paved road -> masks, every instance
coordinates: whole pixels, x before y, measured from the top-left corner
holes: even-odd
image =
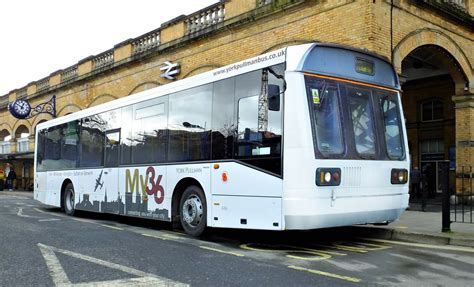
[[[75,285],[118,286],[122,285],[153,286],[183,285],[204,286],[343,286],[364,285],[391,286],[395,285],[470,286],[474,280],[474,249],[451,246],[435,246],[389,241],[354,238],[349,229],[340,228],[306,232],[271,232],[216,229],[199,240],[171,230],[169,224],[105,215],[84,213],[74,217],[65,216],[59,209],[47,207],[22,194],[10,194],[3,192],[0,196],[0,286],[62,286]]]

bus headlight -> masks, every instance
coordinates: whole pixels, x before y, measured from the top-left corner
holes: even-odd
[[[391,172],[391,184],[403,184],[407,183],[408,179],[408,171],[405,169],[392,169]]]
[[[318,168],[316,171],[316,185],[319,186],[339,186],[341,181],[341,169],[339,168]]]

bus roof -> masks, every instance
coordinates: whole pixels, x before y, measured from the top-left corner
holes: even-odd
[[[400,90],[400,86],[398,78],[394,69],[390,62],[385,58],[367,51],[350,47],[339,45],[323,43],[316,43],[309,49],[299,63],[296,69],[300,71],[337,77],[387,87],[394,89]]]

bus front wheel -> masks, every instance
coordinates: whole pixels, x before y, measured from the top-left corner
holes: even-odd
[[[200,187],[194,186],[189,186],[184,192],[180,202],[180,216],[181,224],[185,232],[192,236],[196,237],[201,235],[204,231],[206,227],[207,216],[207,212],[206,201],[204,193]]]
[[[64,208],[66,214],[71,216],[74,215],[75,209],[75,195],[74,188],[72,184],[73,183],[68,183],[65,189],[63,198],[64,200],[63,204]]]

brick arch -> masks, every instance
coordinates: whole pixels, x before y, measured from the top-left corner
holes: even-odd
[[[289,46],[296,45],[306,44],[315,42],[314,38],[313,40],[293,40],[287,41],[280,43],[274,45],[268,48],[259,54],[264,54],[275,50]]]
[[[6,130],[9,134],[12,134],[13,130],[13,128],[7,123],[3,123],[1,124],[0,125],[0,131]]]
[[[7,130],[8,129],[2,128],[0,126],[0,141],[4,141],[3,140],[6,136],[11,135],[11,131]]]
[[[83,108],[75,104],[69,104],[65,106],[57,112],[57,117],[62,116],[75,112],[82,110]]]
[[[37,125],[41,122],[42,122],[49,120],[54,118],[50,115],[48,114],[38,114],[31,123],[32,127],[36,128]]]
[[[450,73],[455,83],[456,89],[456,93],[462,93],[466,83],[468,80],[471,89],[474,88],[474,79],[472,66],[461,47],[451,38],[446,34],[441,31],[429,28],[424,28],[413,31],[406,36],[395,46],[393,52],[393,64],[398,74],[402,73],[402,61],[413,51],[418,48],[425,46],[437,46],[448,57],[443,57],[443,63]],[[450,60],[453,59],[454,63]]]
[[[160,83],[155,81],[148,81],[143,83],[142,83],[136,86],[132,89],[128,95],[134,94],[140,92],[156,87],[160,85]]]
[[[208,65],[204,65],[196,68],[192,70],[185,75],[184,74],[183,79],[189,77],[206,72],[223,66],[215,64],[210,64]]]
[[[104,94],[97,96],[87,107],[87,108],[101,104],[117,99],[118,98],[114,96],[109,94]]]
[[[13,132],[12,134],[16,139],[17,137],[17,133],[20,128],[24,127],[30,134],[32,133],[32,129],[30,123],[28,121],[24,120],[21,120],[17,121],[13,128]]]

